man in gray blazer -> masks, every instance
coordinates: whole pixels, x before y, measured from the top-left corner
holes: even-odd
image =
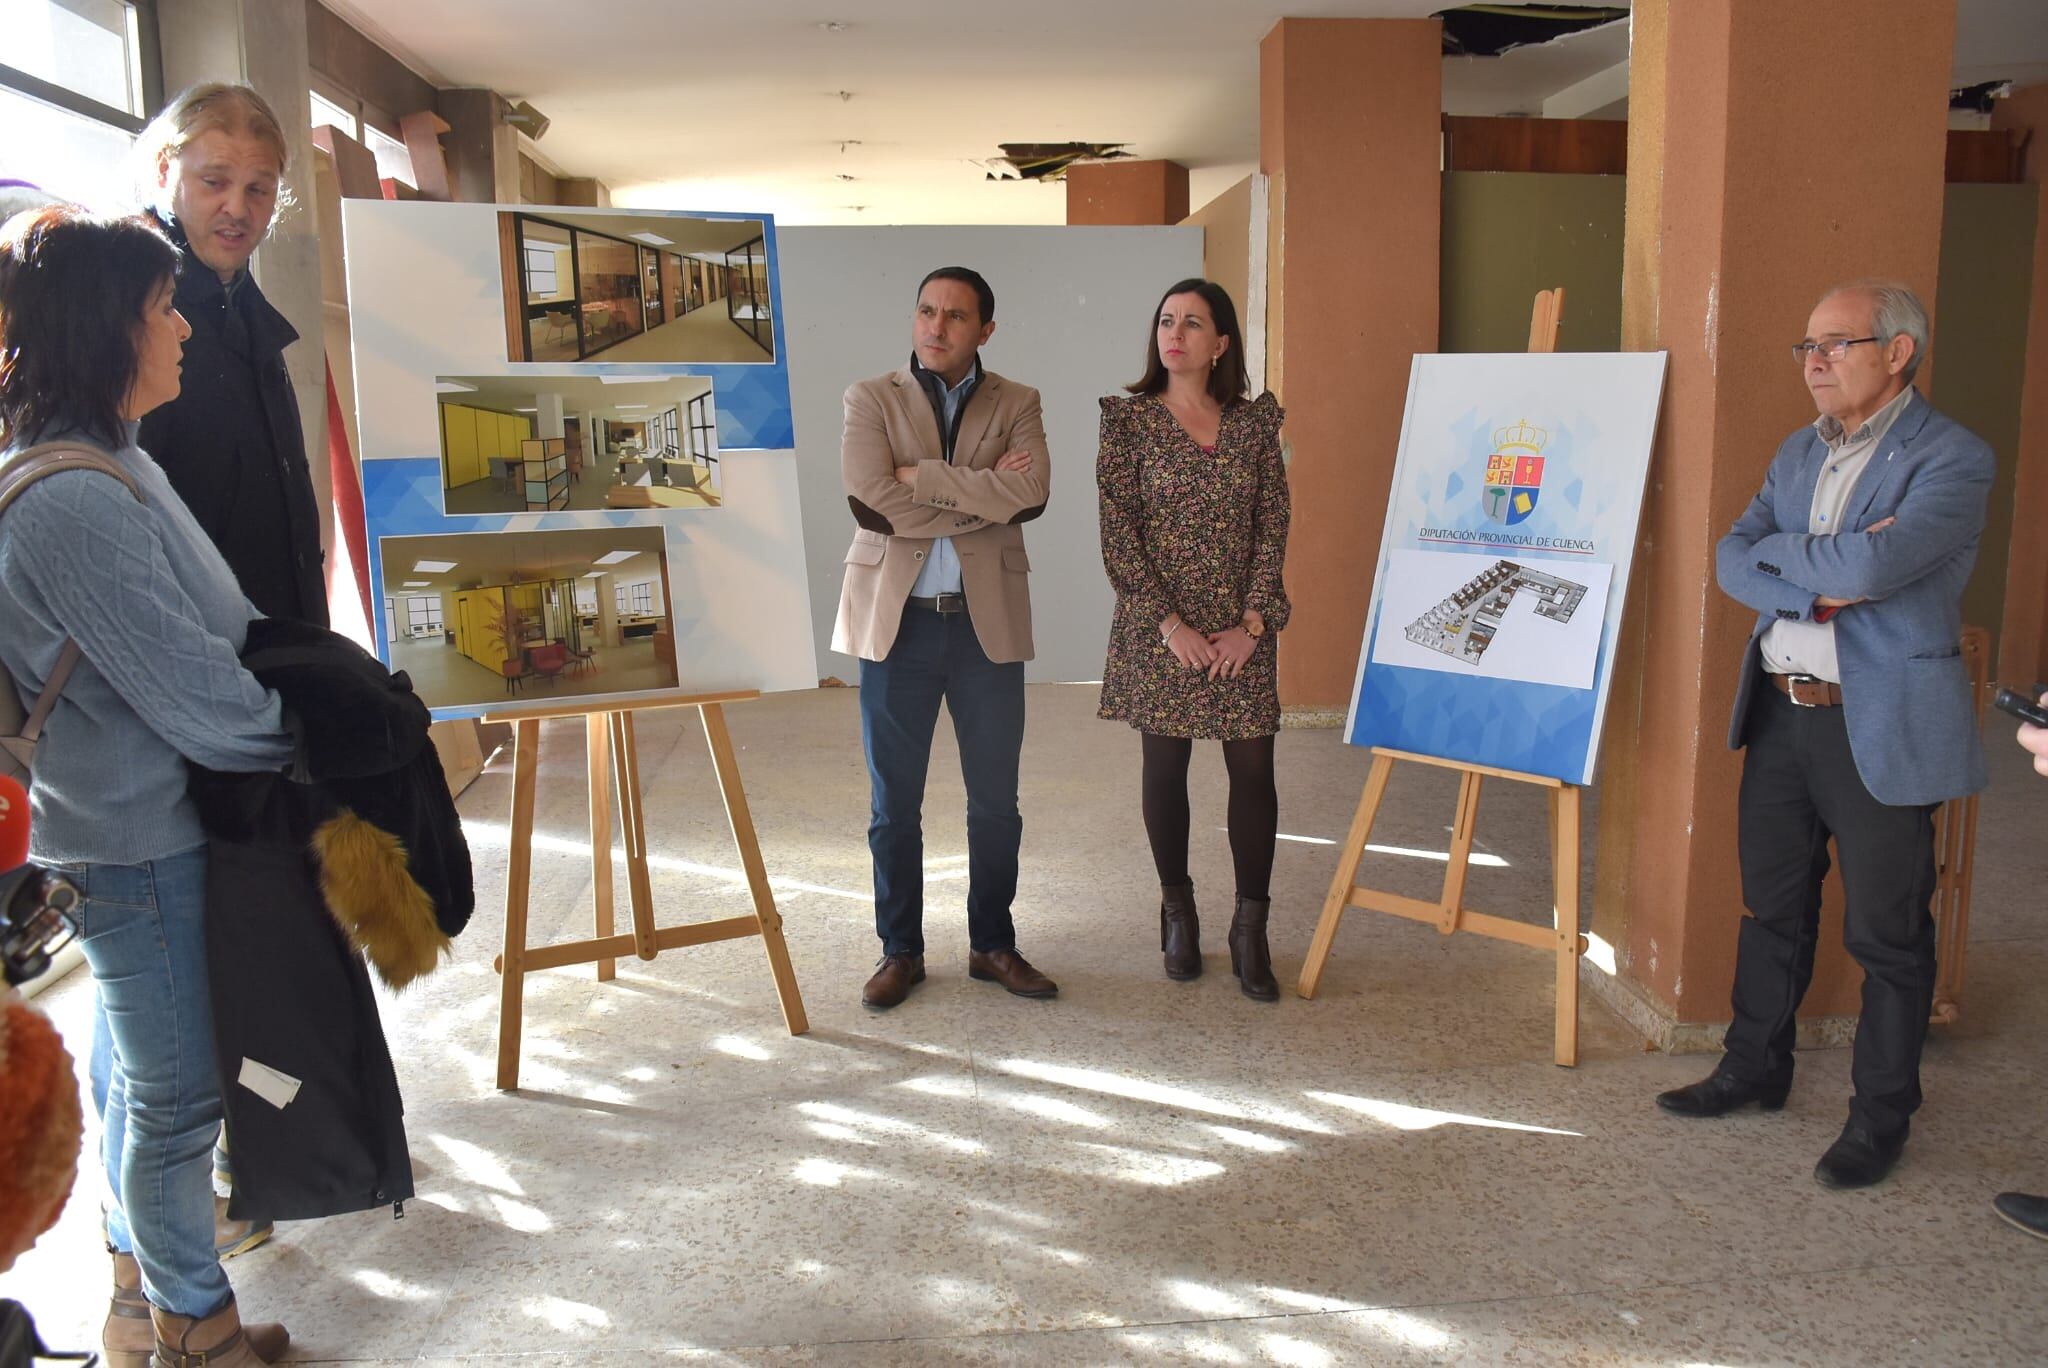
[[[1854,1089],[1847,1125],[1814,1171],[1823,1186],[1851,1189],[1881,1182],[1899,1157],[1921,1095],[1917,1074],[1936,980],[1931,900],[1935,884],[1934,814],[1942,801],[1981,790],[1988,781],[1960,646],[1960,599],[1975,559],[1995,464],[1988,445],[1933,409],[1910,385],[1929,338],[1925,309],[1905,286],[1870,282],[1836,289],[1820,302],[1795,353],[1821,417],[1783,442],[1756,497],[1717,549],[1721,589],[1759,613],[1743,661],[1729,745],[1746,749],[1737,815],[1744,904],[1725,1056],[1709,1078],[1657,1098],[1668,1112],[1713,1117],[1754,1101],[1767,1111],[1782,1107],[1791,1082],[1797,1009],[1812,976],[1829,839],[1833,838],[1847,896],[1844,942],[1865,973],[1852,1070]]]

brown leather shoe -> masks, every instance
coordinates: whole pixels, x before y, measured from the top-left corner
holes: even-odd
[[[1030,998],[1050,998],[1058,993],[1057,985],[1037,970],[1013,949],[985,952],[971,951],[968,960],[968,973],[971,978],[996,982],[1014,995]]]
[[[112,1259],[113,1285],[108,1314],[102,1333],[102,1361],[110,1368],[149,1368],[149,1361],[156,1342],[149,1305],[142,1291],[139,1266],[132,1254],[110,1251]]]
[[[275,1232],[274,1223],[268,1220],[244,1220],[233,1218],[228,1214],[229,1198],[216,1195],[215,1200],[215,1233],[217,1257],[223,1261],[249,1251],[267,1242]]]
[[[103,1363],[109,1368],[152,1368],[153,1352],[159,1350],[158,1335],[153,1319],[153,1310],[142,1292],[140,1269],[133,1255],[112,1250],[114,1284],[108,1319],[103,1328]],[[253,1323],[240,1327],[244,1342],[262,1363],[268,1364],[282,1356],[289,1344],[289,1334],[281,1324]]]
[[[271,1324],[242,1325],[236,1304],[232,1297],[222,1309],[203,1319],[185,1318],[151,1307],[155,1337],[154,1368],[250,1368],[275,1362],[287,1349],[290,1339],[282,1326]]]
[[[903,1002],[913,987],[925,979],[924,958],[922,954],[910,955],[885,955],[863,989],[862,1000],[864,1006],[877,1010],[892,1008]]]

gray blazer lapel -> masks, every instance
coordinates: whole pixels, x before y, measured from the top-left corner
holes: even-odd
[[[1811,523],[1813,499],[1821,468],[1827,453],[1826,444],[1816,431],[1810,435],[1808,446],[1795,466],[1792,479],[1780,495],[1776,512],[1779,532],[1806,533]]]
[[[1878,494],[1893,477],[1909,467],[1913,457],[1913,443],[1924,426],[1930,409],[1927,401],[1916,393],[1901,412],[1859,476],[1845,507],[1842,525],[1845,530],[1860,530]]]

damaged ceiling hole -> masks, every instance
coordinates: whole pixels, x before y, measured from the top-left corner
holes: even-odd
[[[999,143],[1001,155],[985,163],[987,180],[996,181],[1024,180],[1050,182],[1063,180],[1069,167],[1077,162],[1106,161],[1131,158],[1124,143],[1107,143],[1066,142],[1062,143]]]
[[[1518,47],[1541,44],[1629,18],[1627,7],[1606,5],[1507,4],[1470,4],[1441,11],[1435,16],[1443,22],[1443,50],[1446,55],[1497,56]],[[1123,143],[1067,142],[1063,143],[1000,143],[1001,155],[983,163],[988,181],[1062,181],[1073,164],[1132,158]]]
[[[1621,6],[1533,4],[1471,4],[1440,11],[1434,16],[1443,22],[1443,52],[1447,55],[1497,57],[1517,47],[1541,44],[1628,18],[1630,10]]]

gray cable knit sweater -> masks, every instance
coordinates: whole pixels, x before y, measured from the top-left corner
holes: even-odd
[[[119,482],[96,472],[64,472],[44,478],[25,490],[0,519],[0,653],[27,707],[34,701],[69,635],[84,652],[46,726],[37,750],[31,792],[31,855],[41,863],[135,864],[195,849],[205,840],[186,790],[185,758],[227,772],[283,768],[293,756],[277,699],[240,666],[237,656],[254,612],[224,561],[156,465],[135,443],[135,424],[113,457],[134,477],[145,499],[138,501]]]

